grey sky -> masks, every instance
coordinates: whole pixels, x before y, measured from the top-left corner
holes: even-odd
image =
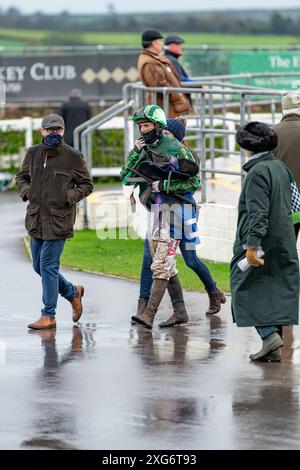
[[[221,0],[213,2],[209,1],[193,0],[186,0],[177,4],[172,0],[154,0],[143,2],[139,0],[52,0],[48,2],[39,0],[1,0],[0,4],[3,9],[13,6],[17,7],[24,13],[28,13],[36,11],[50,12],[55,13],[63,10],[67,10],[72,13],[103,13],[107,12],[109,4],[113,4],[117,12],[144,12],[183,11],[192,10],[196,11],[218,9],[235,9],[268,8],[266,9],[279,8],[300,7],[299,0],[288,0],[284,1],[280,0],[250,0],[241,4],[241,0]]]

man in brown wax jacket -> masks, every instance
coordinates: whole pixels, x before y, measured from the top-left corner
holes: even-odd
[[[76,203],[91,193],[93,189],[92,182],[83,157],[80,153],[72,147],[64,143],[63,136],[65,127],[63,118],[56,114],[50,114],[43,117],[41,133],[43,137],[42,143],[33,146],[28,149],[21,169],[16,178],[16,182],[21,198],[25,201],[29,201],[25,221],[25,226],[31,238],[30,243],[34,270],[41,276],[44,306],[41,311],[41,316],[39,320],[27,326],[32,329],[50,329],[56,326],[55,319],[58,293],[71,303],[73,312],[73,321],[77,323],[82,313],[82,299],[84,292],[84,286],[75,286],[64,278],[59,272],[60,257],[62,253],[66,239],[72,237],[76,214]]]

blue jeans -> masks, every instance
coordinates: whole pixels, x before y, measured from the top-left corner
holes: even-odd
[[[75,298],[76,292],[76,287],[65,279],[59,272],[60,261],[60,257],[63,251],[65,240],[53,240],[45,241],[40,239],[32,238],[30,242],[34,270],[41,276],[43,296],[43,301],[44,307],[41,311],[42,316],[55,317],[58,297],[58,294],[62,295],[66,300],[71,301]]]
[[[207,292],[211,292],[215,289],[216,285],[208,269],[202,261],[197,257],[196,250],[196,245],[194,249],[187,249],[185,240],[181,240],[179,246],[184,260],[187,266],[193,270],[197,275],[204,285]],[[152,273],[151,269],[152,259],[150,251],[148,239],[145,239],[144,244],[144,251],[141,274],[140,281],[140,298],[149,298],[152,284]]]
[[[273,325],[271,326],[267,326],[255,327],[259,335],[260,335],[261,339],[264,339],[271,334],[275,332],[279,333],[279,334],[282,338],[282,326],[277,326]]]

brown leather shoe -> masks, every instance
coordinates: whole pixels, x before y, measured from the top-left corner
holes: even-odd
[[[41,330],[28,329],[28,334],[32,335],[33,338],[34,336],[39,337],[42,341],[44,343],[50,343],[50,342],[55,340],[56,334],[56,328],[51,328],[53,329]]]
[[[84,287],[82,286],[76,286],[76,294],[75,298],[71,301],[71,303],[73,310],[73,317],[72,315],[73,322],[77,322],[80,318],[82,314],[83,311],[82,298],[84,295]]]
[[[38,321],[28,325],[28,328],[36,330],[44,330],[54,328],[56,327],[56,321],[54,318],[47,316],[41,316]]]

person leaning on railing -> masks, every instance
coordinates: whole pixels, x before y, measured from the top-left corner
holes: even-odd
[[[162,53],[163,47],[162,36],[158,31],[152,30],[143,31],[142,38],[142,43],[143,49],[140,53],[138,59],[138,71],[140,81],[147,87],[170,87],[181,88],[180,78],[177,74],[173,64]],[[174,117],[191,112],[191,105],[186,95],[180,92],[173,92],[168,94],[169,100],[169,117]],[[157,93],[157,104],[163,108],[163,97],[162,93]],[[147,103],[151,105],[151,93],[147,93]]]

